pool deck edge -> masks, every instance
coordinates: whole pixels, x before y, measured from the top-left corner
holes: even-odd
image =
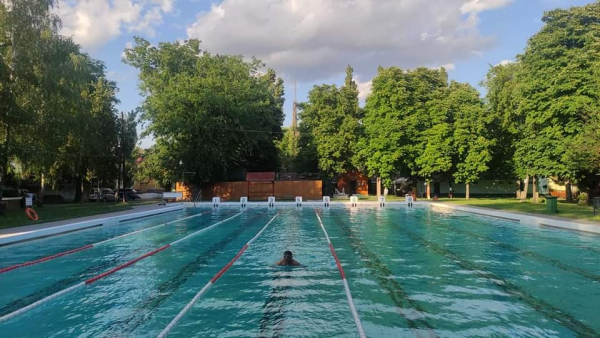
[[[184,210],[184,206],[180,204],[175,206],[153,206],[150,210],[138,211],[135,209],[122,212],[96,215],[88,217],[83,220],[73,219],[54,222],[50,222],[47,224],[40,224],[41,228],[33,230],[28,230],[25,228],[19,227],[4,229],[0,234],[0,246],[4,246],[41,238],[72,232],[105,225],[114,224],[135,219],[176,211]]]
[[[596,234],[600,234],[600,223],[589,221],[558,219],[555,217],[547,217],[539,215],[503,211],[487,208],[468,206],[470,207],[447,203],[432,202],[428,203],[433,207],[437,207],[463,211],[476,214],[493,217],[516,221],[525,224],[556,228],[569,230]]]

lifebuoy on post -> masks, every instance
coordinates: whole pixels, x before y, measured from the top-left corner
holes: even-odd
[[[39,220],[39,216],[38,215],[35,211],[35,210],[31,208],[27,208],[26,207],[25,212],[27,216],[30,220],[37,221]]]

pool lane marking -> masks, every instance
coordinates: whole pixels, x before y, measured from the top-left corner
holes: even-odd
[[[412,240],[448,259],[463,268],[474,272],[481,277],[489,281],[500,289],[516,298],[516,299],[525,303],[535,310],[572,331],[581,337],[598,337],[599,333],[589,326],[567,313],[540,299],[538,299],[526,292],[520,287],[488,270],[484,267],[470,262],[453,252],[434,242],[428,240],[403,227],[398,225],[396,228],[407,235]]]
[[[444,224],[438,225],[447,229],[451,232],[466,235],[484,242],[489,242],[500,247],[535,259],[539,261],[545,262],[558,268],[564,271],[570,272],[600,283],[600,276],[588,271],[575,267],[569,265],[560,261],[526,249],[522,249],[510,244],[495,240],[488,236],[474,233]]]
[[[345,274],[343,268],[341,264],[334,248],[331,242],[327,232],[320,217],[318,213],[314,210],[319,222],[321,228],[326,238],[331,252],[334,258],[339,271],[341,276],[347,298],[351,311],[353,317],[358,331],[359,337],[363,338],[366,337],[363,329],[361,321],[357,312],[355,306]]]
[[[85,250],[105,244],[112,241],[126,237],[132,235],[141,233],[146,231],[152,229],[174,223],[179,222],[192,218],[198,217],[208,213],[213,212],[209,210],[201,213],[183,218],[157,225],[127,233],[105,240],[74,249],[69,250],[35,260],[17,264],[4,268],[0,269],[0,274],[14,270],[19,268],[33,265],[54,259]]]
[[[339,218],[332,216],[330,218],[339,225],[345,233],[351,247],[355,249],[364,261],[366,266],[377,280],[380,286],[386,290],[394,304],[401,309],[408,309],[422,313],[427,313],[417,302],[411,299],[403,288],[401,284],[396,281],[387,265],[381,261],[378,255],[368,250],[354,234],[351,228],[344,223],[341,223]],[[428,336],[433,337],[437,336],[432,325],[426,319],[422,318],[411,319],[408,313],[401,312],[402,317],[406,320],[409,328],[413,330],[416,336],[420,335],[417,330],[427,330]]]
[[[162,338],[166,337],[169,333],[187,313],[197,302],[211,287],[242,255],[246,250],[267,228],[280,214],[278,212],[254,237],[247,242],[230,262],[226,265],[210,279],[207,283],[192,299],[165,328],[159,334],[156,338]]]
[[[74,291],[84,286],[91,284],[116,272],[132,265],[145,258],[149,257],[166,249],[178,243],[183,239],[187,239],[200,233],[208,230],[239,216],[243,213],[241,212],[224,220],[218,222],[206,228],[201,229],[183,238],[146,253],[136,258],[100,274],[70,287],[55,293],[25,307],[0,317],[0,323],[19,315],[47,302],[72,291]]]

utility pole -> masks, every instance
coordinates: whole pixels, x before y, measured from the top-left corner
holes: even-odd
[[[294,82],[294,99],[293,103],[292,120],[292,129],[294,137],[298,137],[297,120],[297,84],[295,80]]]
[[[122,110],[121,113],[121,133],[120,148],[121,152],[119,161],[120,173],[119,172],[120,178],[120,187],[117,188],[122,190],[123,198],[123,203],[126,203],[126,193],[124,189],[124,169],[125,165],[124,152],[124,141],[125,137],[124,130],[124,114]],[[118,197],[118,192],[117,195]]]

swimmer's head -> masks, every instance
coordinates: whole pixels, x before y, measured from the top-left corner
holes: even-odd
[[[284,252],[284,259],[289,260],[293,259],[293,255],[291,251],[290,252],[289,250]]]

